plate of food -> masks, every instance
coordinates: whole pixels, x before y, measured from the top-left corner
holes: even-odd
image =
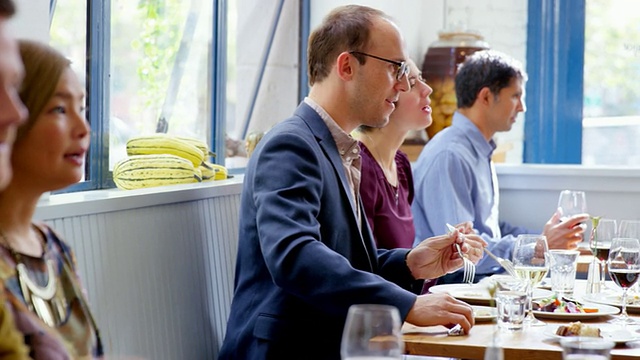
[[[621,344],[638,341],[640,340],[640,333],[631,329],[613,325],[602,324],[594,325],[587,325],[583,324],[578,321],[564,325],[547,325],[544,331],[544,335],[559,340],[563,338],[579,336],[584,337],[590,337],[601,338],[615,342],[617,344]]]
[[[542,318],[562,320],[582,320],[591,319],[603,316],[619,314],[620,310],[616,307],[604,304],[590,303],[583,303],[571,298],[562,297],[558,298],[555,295],[549,298],[540,299],[533,302],[533,314],[538,318]]]
[[[476,305],[472,306],[475,321],[478,322],[491,321],[497,317],[497,311],[495,307],[481,306],[474,306]]]
[[[452,296],[458,299],[473,305],[480,305],[487,306],[496,304],[491,304],[492,300],[494,300],[490,294],[489,287],[484,284],[444,284],[440,285],[431,286],[429,292],[436,293],[448,293]],[[551,297],[554,292],[542,289],[534,289],[533,296],[533,300]]]
[[[610,305],[621,307],[622,303],[621,294],[617,293],[604,293],[600,294],[586,294],[582,296],[582,299],[589,302]],[[640,313],[640,296],[636,294],[628,294],[627,303],[627,312],[632,313]]]

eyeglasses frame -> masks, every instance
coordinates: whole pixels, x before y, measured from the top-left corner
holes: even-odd
[[[358,51],[350,51],[349,54],[354,55],[355,54],[373,58],[385,62],[390,63],[398,67],[396,74],[396,80],[399,81],[401,80],[403,76],[408,76],[410,71],[407,61],[401,61],[401,62],[393,60],[388,59],[374,55]]]

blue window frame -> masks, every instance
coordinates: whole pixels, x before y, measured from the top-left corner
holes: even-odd
[[[585,16],[585,0],[542,0],[528,2],[528,33],[527,70],[529,77],[526,89],[527,108],[526,118],[523,163],[569,164],[580,164],[582,151],[583,68],[584,64]]]
[[[60,191],[57,193],[110,188],[114,186],[109,168],[109,108],[110,91],[109,87],[111,46],[111,0],[86,0],[87,8],[87,41],[86,52],[87,94],[88,120],[92,127],[91,144],[88,156],[85,176],[87,180]],[[226,69],[227,43],[226,39],[227,25],[227,0],[214,0],[212,36],[213,42],[211,61],[209,65],[212,73],[211,110],[211,118],[212,122],[209,147],[219,154],[215,161],[224,165],[225,157],[225,144],[226,86]],[[50,13],[52,18],[56,8],[56,0],[50,0]]]

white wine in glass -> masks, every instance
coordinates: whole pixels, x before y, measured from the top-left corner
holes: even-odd
[[[533,316],[532,302],[533,290],[542,280],[546,275],[549,270],[549,257],[547,241],[544,235],[523,234],[518,236],[515,241],[512,259],[516,274],[520,280],[526,284],[527,302],[527,314],[525,318],[525,325],[534,326],[541,326],[545,324],[537,319]]]
[[[387,305],[359,304],[350,306],[343,333],[341,345],[341,359],[346,360],[379,360],[402,359],[404,351],[404,344],[402,340],[400,315],[396,307]]]

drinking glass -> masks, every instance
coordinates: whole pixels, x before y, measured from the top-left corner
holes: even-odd
[[[544,235],[523,234],[516,237],[512,259],[517,276],[526,284],[527,302],[527,314],[525,318],[525,325],[536,326],[540,326],[545,324],[533,316],[532,303],[533,290],[542,280],[546,275],[549,269],[549,257],[547,240]]]
[[[606,219],[602,218],[595,222],[591,232],[589,244],[591,250],[594,256],[594,262],[598,263],[600,278],[600,288],[604,290],[605,272],[606,268],[605,264],[608,259],[612,239],[618,237],[617,223],[615,219]]]
[[[627,292],[630,287],[637,283],[640,275],[640,241],[635,238],[613,238],[607,263],[609,275],[615,284],[621,288],[623,292],[621,300],[622,304],[622,309],[621,314],[609,322],[621,324],[633,324],[637,323],[633,319],[629,318],[626,310],[627,306]]]
[[[558,206],[557,208],[560,213],[561,219],[563,221],[570,217],[575,215],[587,213],[587,207],[586,196],[585,192],[581,191],[568,190],[564,190],[560,192],[558,202]],[[587,224],[579,224],[585,231],[587,228]]]
[[[404,345],[402,340],[400,315],[396,307],[385,305],[359,304],[350,306],[345,324],[341,345],[341,356],[343,360],[368,359],[401,359],[404,352]]]
[[[618,233],[618,237],[623,238],[629,238],[640,239],[640,220],[621,220],[619,226]],[[632,294],[638,294],[638,288],[639,284],[637,282],[636,285],[630,288],[629,293]]]

